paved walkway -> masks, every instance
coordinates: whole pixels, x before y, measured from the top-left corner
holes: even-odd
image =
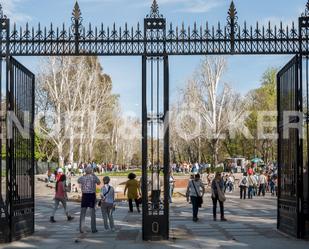
[[[198,223],[192,223],[191,212],[191,206],[185,203],[183,199],[178,199],[172,204],[171,211],[171,240],[163,242],[143,242],[141,238],[141,215],[137,213],[127,214],[127,203],[120,203],[115,211],[116,232],[106,232],[103,228],[103,224],[99,210],[97,212],[97,227],[99,231],[96,235],[89,232],[82,236],[78,232],[79,203],[69,203],[69,208],[76,218],[73,222],[68,223],[62,215],[64,210],[59,209],[55,217],[58,223],[52,224],[48,222],[52,207],[51,196],[37,197],[36,202],[36,232],[33,236],[11,244],[5,245],[0,245],[0,248],[30,248],[51,249],[64,248],[69,249],[90,248],[124,249],[155,248],[195,248],[231,248],[235,249],[240,248],[261,248],[265,249],[270,248],[291,248],[295,249],[300,248],[308,248],[309,242],[290,238],[280,233],[276,229],[276,199],[271,197],[252,199],[254,200],[239,200],[238,195],[229,194],[228,199],[225,205],[227,222],[213,221],[211,211],[211,201],[209,196],[205,196],[204,207],[200,211],[199,215],[200,219]],[[87,221],[88,227],[90,222],[88,218]]]

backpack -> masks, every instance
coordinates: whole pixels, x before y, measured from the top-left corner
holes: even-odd
[[[248,178],[244,177],[241,182],[241,184],[245,186],[246,184],[247,186],[247,179]]]

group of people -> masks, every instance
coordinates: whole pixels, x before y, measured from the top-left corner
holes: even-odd
[[[85,219],[88,207],[90,209],[91,219],[91,229],[92,233],[97,233],[96,222],[96,205],[98,205],[101,209],[105,229],[114,231],[115,229],[113,214],[115,207],[115,190],[110,184],[110,178],[107,176],[103,177],[103,185],[100,191],[100,201],[97,203],[96,192],[97,186],[101,185],[101,181],[94,173],[92,165],[85,168],[85,174],[77,179],[78,184],[80,184],[82,193],[79,229],[80,233],[84,233]],[[54,208],[49,221],[53,223],[56,222],[54,217],[60,203],[62,203],[67,220],[70,221],[74,219],[74,217],[70,215],[67,209],[67,202],[68,198],[67,194],[68,190],[66,183],[67,178],[62,170],[58,170],[57,172],[55,193],[54,200]],[[128,175],[129,180],[126,183],[124,193],[128,197],[129,207],[129,212],[133,212],[133,200],[135,201],[138,213],[140,210],[141,196],[140,183],[136,180],[136,176],[133,172]]]
[[[90,166],[92,167],[94,172],[96,173],[103,174],[109,172],[115,172],[126,171],[128,170],[128,166],[111,163],[105,163],[97,164],[96,162],[92,162],[90,163],[80,163],[78,166],[78,172],[79,174],[83,174],[88,166]]]
[[[69,162],[63,166],[63,171],[66,173],[70,172],[73,175],[80,175],[84,174],[87,167],[92,167],[94,173],[103,174],[109,172],[116,172],[127,171],[134,166],[128,167],[130,166],[116,164],[112,163],[105,163],[97,164],[96,162],[84,163],[76,164],[78,163],[71,163]],[[56,174],[57,176],[57,172],[52,172],[51,168],[50,167],[47,171],[47,175],[48,179],[49,182],[53,182],[55,179]]]
[[[205,187],[201,179],[200,174],[196,174],[191,176],[191,178],[188,184],[186,193],[187,201],[191,203],[192,205],[193,221],[196,222],[198,221],[198,212],[200,207],[202,207],[204,194],[205,194]],[[211,183],[211,197],[213,205],[213,220],[216,221],[217,219],[217,205],[219,202],[220,210],[220,215],[221,221],[226,221],[224,213],[224,203],[225,199],[224,188],[225,190],[223,176],[222,178],[221,173],[216,173],[215,177]]]
[[[85,168],[84,173],[77,181],[81,188],[82,195],[79,228],[80,232],[84,234],[84,227],[86,212],[89,207],[91,216],[91,232],[97,233],[96,224],[96,190],[98,185],[101,185],[101,181],[95,174],[94,167],[90,164]],[[277,191],[277,178],[275,172],[263,172],[256,174],[252,168],[248,168],[239,181],[240,199],[251,199],[255,196],[264,196],[268,188],[272,195],[275,195]],[[207,183],[211,190],[211,197],[213,205],[213,220],[217,221],[217,208],[218,202],[220,209],[220,217],[221,221],[226,221],[224,214],[224,209],[225,193],[233,191],[236,183],[233,173],[226,174],[216,173],[214,178],[207,177]],[[110,178],[106,175],[103,179],[103,185],[100,191],[100,198],[99,205],[101,209],[105,229],[115,230],[113,215],[115,208],[115,190],[110,184]],[[56,184],[54,202],[54,208],[49,222],[56,222],[54,217],[60,203],[62,203],[67,220],[70,221],[75,218],[67,212],[67,192],[71,192],[71,180],[69,179],[71,175],[71,169],[66,174],[62,169],[58,169],[56,176]],[[202,205],[205,192],[205,187],[199,173],[191,174],[186,193],[187,201],[192,204],[193,221],[197,223],[199,209]],[[141,213],[140,206],[142,202],[141,181],[137,181],[135,173],[130,173],[124,189],[124,195],[128,197],[129,212],[133,212],[133,203],[135,201],[137,212]],[[169,202],[172,203],[173,192],[175,185],[175,178],[171,169],[169,183]]]
[[[192,163],[185,162],[181,163],[175,163],[171,164],[171,168],[172,172],[177,173],[189,174],[191,173],[195,174],[197,173],[201,173],[206,169],[210,167],[210,164],[206,164]]]
[[[240,199],[246,199],[247,193],[248,195],[248,199],[252,199],[254,195],[255,196],[261,196],[262,193],[263,198],[268,190],[270,192],[272,196],[277,195],[278,180],[277,175],[272,172],[269,172],[261,171],[259,175],[255,173],[252,168],[249,168],[247,172],[244,173],[242,178],[239,183],[240,193]]]

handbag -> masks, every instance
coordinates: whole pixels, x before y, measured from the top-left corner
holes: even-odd
[[[137,200],[137,204],[140,205],[142,204],[142,197],[139,197]]]
[[[108,191],[103,195],[104,199],[110,191],[111,187],[110,185],[108,189]],[[98,204],[99,207],[101,207],[104,202],[103,199],[101,199]]]
[[[217,181],[216,180],[216,184],[218,195],[218,197],[219,201],[224,202],[226,201],[226,198],[219,185]]]
[[[195,191],[197,195],[197,201],[198,207],[202,207],[203,202],[203,198],[198,194],[196,187],[194,183],[194,181],[191,181],[195,190]]]

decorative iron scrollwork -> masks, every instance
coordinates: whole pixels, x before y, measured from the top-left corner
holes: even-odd
[[[103,55],[143,55],[145,51],[145,44],[147,43],[147,52],[155,54],[167,53],[168,55],[205,54],[216,54],[220,53],[227,54],[294,54],[300,51],[309,53],[309,42],[307,36],[309,29],[309,0],[306,6],[306,12],[308,16],[302,17],[301,34],[293,22],[291,26],[286,26],[282,24],[278,26],[270,24],[260,25],[257,21],[256,25],[249,25],[245,22],[240,26],[238,19],[238,14],[233,0],[229,7],[226,26],[219,23],[213,25],[207,24],[198,26],[195,22],[193,28],[183,23],[178,27],[171,24],[166,31],[166,18],[160,18],[158,3],[154,0],[151,9],[151,14],[146,17],[144,23],[148,32],[144,33],[140,24],[130,28],[126,23],[124,27],[107,27],[102,24],[96,28],[91,25],[84,27],[82,23],[82,14],[77,1],[72,12],[72,24],[69,28],[64,25],[57,27],[51,25],[44,27],[38,26],[34,28],[27,25],[20,27],[12,26],[9,37],[9,55],[78,55],[84,54]],[[0,38],[0,42],[3,46],[3,56],[7,40],[6,28],[1,26],[3,34]]]
[[[71,17],[72,23],[72,30],[75,35],[77,35],[81,33],[83,28],[82,27],[82,20],[83,22],[82,14],[78,3],[76,0],[72,14],[72,19]]]
[[[230,7],[228,11],[227,24],[227,31],[231,34],[232,32],[236,33],[238,30],[238,18],[237,14],[238,14],[237,10],[233,1],[232,1],[230,5]]]
[[[159,8],[158,4],[156,0],[153,0],[152,7],[151,5],[151,10],[149,15],[147,15],[147,18],[163,18],[163,14],[162,16],[159,12]]]

